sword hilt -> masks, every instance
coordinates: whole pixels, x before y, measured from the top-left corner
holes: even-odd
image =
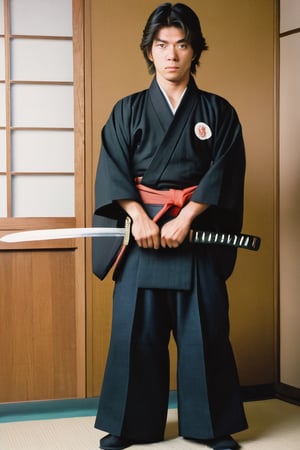
[[[196,244],[215,244],[219,245],[232,246],[238,248],[243,248],[249,250],[257,251],[260,247],[261,239],[257,236],[250,235],[246,234],[241,234],[227,233],[208,231],[194,230],[190,230],[189,241]]]

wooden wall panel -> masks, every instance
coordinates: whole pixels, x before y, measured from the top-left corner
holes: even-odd
[[[75,275],[74,250],[54,250],[34,251],[26,250],[24,251],[2,251],[0,256],[0,315],[1,319],[0,338],[1,367],[0,374],[0,402],[63,398],[77,396],[77,360],[75,290],[74,279]]]
[[[231,314],[231,333],[242,385],[266,384],[274,382],[276,370],[276,251],[276,163],[276,66],[277,0],[220,1],[188,0],[187,4],[199,14],[204,34],[210,49],[204,54],[197,75],[197,83],[201,88],[218,93],[228,99],[236,108],[242,121],[247,153],[247,165],[244,231],[259,235],[263,238],[260,253],[240,251],[236,270],[229,283]],[[155,0],[144,2],[137,0],[117,1],[113,3],[96,0],[88,0],[86,4],[86,89],[87,112],[89,119],[87,135],[92,154],[90,161],[91,174],[94,178],[99,154],[100,132],[115,102],[121,97],[149,86],[151,80],[139,47],[142,31],[148,16],[158,4]],[[88,380],[88,395],[98,395],[102,379],[109,338],[111,314],[111,294],[112,286],[109,279],[102,283],[92,276],[90,295],[87,300],[88,334],[87,348]],[[171,387],[175,388],[175,352],[172,344],[172,372]],[[93,179],[91,179],[91,196],[93,192]]]

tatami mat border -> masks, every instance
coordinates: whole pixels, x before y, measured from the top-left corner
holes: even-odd
[[[0,423],[9,422],[33,420],[42,420],[56,418],[95,416],[98,402],[98,398],[84,398],[82,399],[70,399],[60,400],[38,401],[15,403],[4,403],[0,404]],[[169,408],[172,409],[177,407],[177,400],[176,391],[171,391],[169,398]]]

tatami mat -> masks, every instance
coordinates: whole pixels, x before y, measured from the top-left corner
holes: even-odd
[[[40,420],[21,422],[10,422],[0,424],[0,450],[93,450],[98,448],[100,438],[105,434],[94,429],[94,417],[77,417],[61,419]],[[250,429],[235,435],[244,450],[300,450],[300,407],[275,399],[263,401],[247,402],[245,406]],[[165,442],[129,447],[133,450],[155,450],[173,449],[178,450],[194,450],[207,447],[178,437],[177,430],[177,409],[170,409],[169,411]]]

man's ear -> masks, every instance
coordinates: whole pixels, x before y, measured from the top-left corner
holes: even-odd
[[[148,51],[147,56],[150,61],[153,62],[153,58],[152,53],[151,51]]]

